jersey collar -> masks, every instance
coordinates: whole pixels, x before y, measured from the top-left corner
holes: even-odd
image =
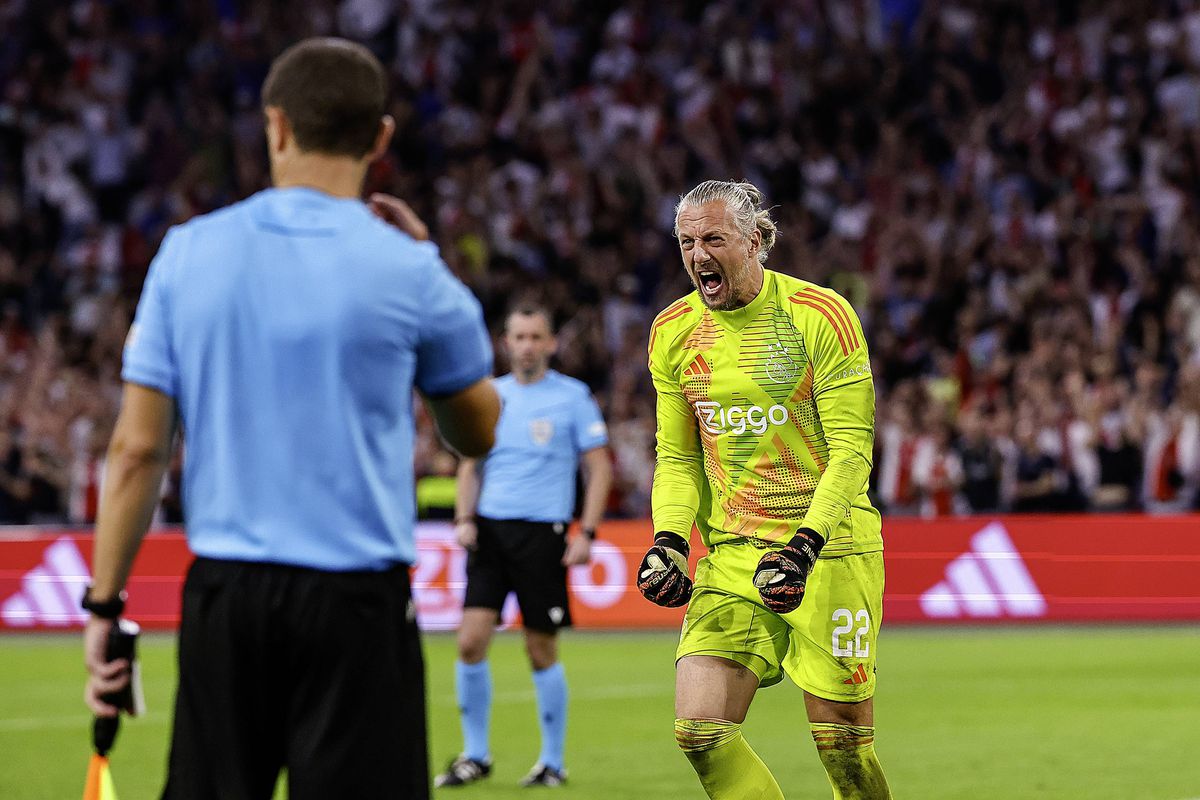
[[[774,291],[774,275],[772,271],[764,269],[763,276],[763,284],[757,296],[746,306],[730,311],[716,311],[706,310],[718,324],[725,328],[733,330],[740,330],[756,317],[765,304],[768,297]]]

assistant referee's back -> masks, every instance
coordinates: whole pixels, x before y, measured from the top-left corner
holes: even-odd
[[[153,262],[125,351],[123,379],[161,391],[176,399],[185,436],[184,500],[189,544],[197,556],[273,562],[331,570],[379,569],[415,560],[412,446],[412,388],[434,397],[456,393],[492,373],[491,349],[478,302],[444,265],[432,244],[420,243],[378,221],[362,202],[297,187],[262,191],[247,200],[172,229]]]

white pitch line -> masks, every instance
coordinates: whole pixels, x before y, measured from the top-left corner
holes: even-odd
[[[79,728],[86,729],[90,723],[90,718],[86,716],[76,715],[68,716],[40,717],[0,719],[0,732],[21,732],[38,730]],[[133,724],[148,723],[157,725],[167,722],[168,716],[163,712],[150,712],[137,717],[126,719],[126,724]]]
[[[657,684],[635,684],[620,686],[577,689],[569,689],[570,700],[609,700],[632,699],[656,696],[670,696],[673,692],[673,685]],[[500,692],[493,694],[493,704],[518,704],[532,702],[536,696],[534,691],[531,689]],[[436,699],[437,704],[445,706],[457,706],[457,699],[452,695],[442,695]]]
[[[668,684],[656,683],[574,689],[570,690],[570,699],[575,700],[618,700],[672,695],[673,687]],[[0,719],[0,733],[58,729],[85,728],[89,723],[89,718],[79,715],[64,715],[60,716]],[[499,692],[493,695],[493,704],[524,704],[536,700],[535,692],[530,689]],[[169,715],[164,712],[150,712],[135,718],[125,720],[127,724],[149,723],[158,725],[167,723]],[[433,700],[440,706],[457,706],[457,699],[452,695],[443,695]]]

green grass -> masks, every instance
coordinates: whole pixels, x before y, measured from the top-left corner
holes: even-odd
[[[1200,632],[1195,628],[892,629],[883,635],[877,700],[877,746],[896,798],[998,800],[1049,798],[1100,800],[1183,800],[1200,796]],[[572,782],[559,793],[566,798],[703,798],[702,790],[671,737],[674,634],[567,633],[561,647],[571,686],[571,723],[567,753]],[[0,636],[0,799],[78,798],[88,756],[88,717],[83,708],[81,652],[76,637]],[[495,686],[493,741],[496,770],[486,785],[439,793],[439,798],[528,798],[515,784],[537,757],[537,737],[532,687],[518,637],[499,635],[491,656]],[[162,783],[174,679],[172,638],[148,637],[142,648],[149,715],[124,725],[111,764],[121,800],[157,797]],[[759,694],[746,727],[748,738],[771,767],[789,798],[829,798],[830,792],[808,734],[799,691],[786,682]],[[460,748],[453,688],[453,639],[441,634],[427,638],[433,766],[439,767]]]

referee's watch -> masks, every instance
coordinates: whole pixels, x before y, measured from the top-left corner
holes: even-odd
[[[582,528],[581,532],[584,538],[590,541],[594,541],[596,538],[596,528]]]
[[[127,596],[126,591],[121,591],[113,599],[101,601],[95,600],[92,596],[92,586],[88,585],[81,601],[81,607],[85,610],[100,618],[114,620],[121,616],[125,608]]]

